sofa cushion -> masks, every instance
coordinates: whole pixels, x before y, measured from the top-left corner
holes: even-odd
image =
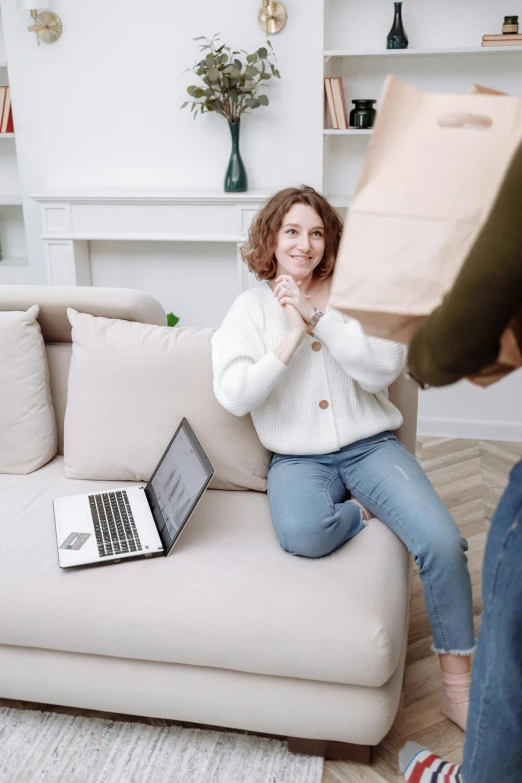
[[[408,554],[399,540],[377,519],[336,553],[318,560],[295,557],[281,550],[272,526],[265,493],[207,490],[170,557],[94,568],[61,570],[58,565],[52,503],[53,497],[119,486],[105,482],[74,481],[64,478],[62,457],[29,476],[0,476],[0,644],[31,647],[144,660],[179,663],[329,682],[378,686],[389,680],[399,662],[405,633],[408,596]]]
[[[55,456],[57,447],[55,416],[51,397],[48,368],[44,343],[38,321],[39,307],[35,304],[25,312],[0,312],[0,473],[11,473],[26,474],[39,468]]]
[[[66,474],[69,478],[113,480],[148,480],[183,416],[187,417],[215,469],[212,488],[265,490],[270,454],[260,443],[250,416],[238,418],[225,411],[215,399],[212,386],[211,345],[212,329],[163,327],[91,316],[68,309],[73,329],[73,354],[69,374],[64,446]]]

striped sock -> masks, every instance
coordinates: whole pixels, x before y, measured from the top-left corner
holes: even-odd
[[[438,756],[417,743],[409,742],[399,752],[399,765],[407,783],[463,783],[460,771],[460,764],[445,762]]]

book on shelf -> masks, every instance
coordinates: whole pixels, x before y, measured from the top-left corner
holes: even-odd
[[[522,39],[520,40],[502,41],[498,41],[482,40],[482,47],[488,47],[507,48],[515,46],[522,46]]]
[[[522,46],[522,34],[495,34],[493,35],[484,35],[482,39],[482,47],[489,47],[487,46],[495,47]]]
[[[502,34],[484,35],[482,41],[506,41],[513,40],[522,41],[522,34],[517,34],[511,33],[513,34]]]
[[[10,93],[10,87],[2,87],[0,90],[0,133],[11,133],[14,131]]]
[[[337,124],[338,128],[342,130],[348,129],[348,118],[343,85],[343,81],[341,77],[332,77],[330,81]]]
[[[13,122],[11,101],[10,94],[10,89],[8,86],[6,89],[5,98],[0,126],[0,133],[11,133],[14,131]]]
[[[331,81],[328,77],[324,79],[325,87],[325,91],[328,109],[330,116],[332,127],[334,129],[338,129],[338,125],[336,116],[332,90]]]
[[[0,87],[0,128],[2,122],[3,112],[7,90],[8,88],[4,86]]]

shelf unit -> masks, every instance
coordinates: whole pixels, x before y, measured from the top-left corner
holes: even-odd
[[[0,262],[0,284],[25,284],[30,282],[30,267],[26,249],[27,245],[23,209],[24,199],[19,175],[15,137],[15,133],[0,133],[0,244],[3,256]],[[0,15],[0,48],[2,55],[0,62],[0,85],[5,86],[9,84],[8,64],[4,56],[2,21]]]
[[[344,130],[327,128],[322,132],[326,135],[368,135],[372,133],[372,129],[361,129],[351,128]]]
[[[501,46],[483,47],[470,44],[481,41],[482,34],[501,32],[502,18],[485,0],[480,0],[471,23],[465,0],[455,0],[447,14],[440,15],[432,4],[418,5],[411,3],[404,10],[404,23],[410,39],[410,48],[403,50],[386,50],[386,38],[393,16],[393,4],[389,5],[387,18],[381,18],[382,5],[373,0],[324,0],[323,77],[342,76],[348,115],[354,99],[369,98],[377,100],[376,108],[379,112],[379,98],[386,75],[392,73],[410,84],[431,92],[466,92],[473,82],[513,94],[521,94],[519,75],[522,71],[522,46]],[[332,204],[341,211],[349,207],[357,182],[372,131],[359,129],[336,130],[324,126],[322,134],[322,188]],[[460,36],[463,46],[457,46]]]
[[[343,57],[362,58],[369,57],[373,58],[378,57],[407,57],[448,56],[475,54],[487,54],[510,53],[522,51],[522,46],[509,46],[481,47],[469,47],[441,49],[416,49],[394,50],[361,51],[339,50],[325,50],[324,54],[325,62],[335,57]]]

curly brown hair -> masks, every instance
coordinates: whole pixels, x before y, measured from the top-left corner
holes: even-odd
[[[285,216],[294,204],[300,203],[312,207],[320,217],[324,226],[325,248],[323,258],[314,271],[314,276],[325,279],[333,273],[343,226],[342,219],[325,198],[312,187],[303,185],[299,188],[287,188],[280,191],[270,198],[258,213],[251,225],[247,242],[241,248],[241,255],[243,260],[259,280],[272,280],[276,277],[277,262],[275,255],[278,234]]]

